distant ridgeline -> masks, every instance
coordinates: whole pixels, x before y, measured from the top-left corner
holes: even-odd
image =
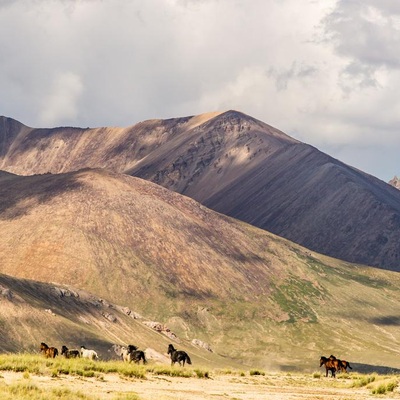
[[[145,121],[126,128],[104,127],[95,129],[64,127],[49,129],[33,129],[9,118],[0,117],[0,170],[22,175],[67,173],[87,168],[102,168],[113,172],[142,178],[189,197],[218,212],[246,222],[290,240],[314,251],[347,261],[400,271],[400,192],[387,183],[339,161],[311,146],[303,143],[268,125],[245,114],[233,110],[225,112],[204,114],[192,117]]]

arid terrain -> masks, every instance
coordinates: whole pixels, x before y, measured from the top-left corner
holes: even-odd
[[[220,399],[241,400],[345,400],[357,400],[391,398],[400,398],[400,393],[397,389],[386,396],[371,394],[371,388],[363,387],[351,387],[351,379],[335,379],[322,377],[314,378],[310,375],[270,374],[263,376],[248,376],[216,374],[207,379],[154,376],[150,376],[145,379],[127,379],[111,374],[95,378],[88,378],[65,376],[53,378],[44,376],[30,375],[28,379],[23,377],[23,373],[3,372],[0,379],[0,386],[3,382],[8,385],[31,385],[50,391],[54,389],[80,393],[86,395],[88,400],[113,400],[117,399],[158,400],[216,400]]]

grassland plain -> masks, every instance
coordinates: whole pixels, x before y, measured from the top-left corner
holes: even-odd
[[[51,400],[55,399],[70,400],[148,400],[152,399],[167,400],[177,399],[194,400],[220,399],[241,400],[259,400],[263,399],[284,400],[304,399],[313,400],[353,400],[389,398],[400,399],[399,385],[400,375],[361,374],[357,373],[339,374],[337,379],[326,378],[318,371],[311,374],[291,373],[274,373],[256,369],[248,370],[240,370],[218,369],[212,370],[154,365],[138,366],[117,361],[97,362],[82,359],[74,360],[61,358],[47,359],[39,355],[23,354],[15,355],[0,355],[0,399],[5,400]]]

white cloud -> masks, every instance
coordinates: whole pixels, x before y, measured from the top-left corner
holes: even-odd
[[[79,110],[78,103],[83,87],[80,77],[72,72],[63,72],[58,75],[53,82],[50,88],[50,92],[45,96],[39,118],[41,125],[50,126],[66,123],[71,120],[75,120]]]
[[[38,126],[42,124],[88,126],[111,125],[129,125],[148,118],[166,118],[234,108],[260,119],[347,162],[356,161],[359,167],[388,180],[399,171],[382,159],[383,168],[368,165],[367,148],[372,154],[378,145],[392,154],[400,149],[399,121],[400,57],[398,50],[400,42],[400,3],[396,0],[364,1],[324,0],[140,0],[134,1],[68,0],[26,0],[22,2],[0,2],[0,88],[5,95],[0,96],[0,112],[29,125]]]

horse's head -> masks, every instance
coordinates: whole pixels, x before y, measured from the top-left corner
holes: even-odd
[[[128,349],[127,347],[128,352],[132,352],[138,350],[138,347],[134,345],[130,345],[132,344],[128,345]]]
[[[326,363],[327,362],[327,358],[323,356],[321,356],[320,361],[320,367]]]
[[[48,349],[48,347],[46,343],[42,342],[41,341],[40,347],[40,351],[44,351]]]
[[[171,344],[169,344],[168,349],[168,350],[167,354],[171,354],[175,351],[176,351],[173,345]]]
[[[66,353],[68,350],[68,349],[64,344],[61,349],[61,353],[62,355]]]

